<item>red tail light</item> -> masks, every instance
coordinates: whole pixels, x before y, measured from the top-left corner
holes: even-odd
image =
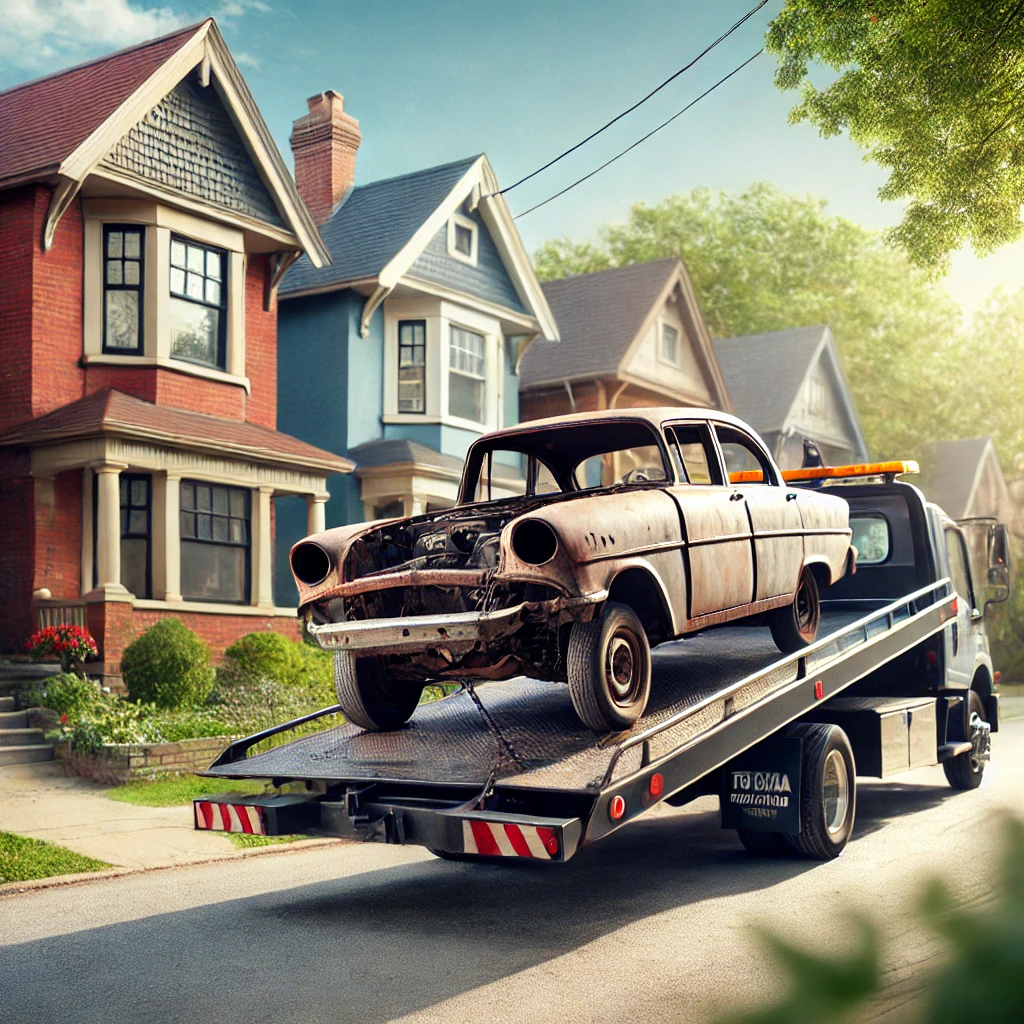
[[[652,798],[659,798],[662,794],[664,790],[664,777],[659,773],[655,773],[651,778],[649,784],[649,793]]]
[[[817,680],[814,684],[814,696],[817,701],[823,699],[823,680]]]
[[[958,614],[958,597],[954,596],[950,606],[952,614],[954,615]]]
[[[611,818],[616,821],[621,819],[624,815],[626,808],[625,799],[620,795],[615,795],[612,799],[609,806],[609,813]]]

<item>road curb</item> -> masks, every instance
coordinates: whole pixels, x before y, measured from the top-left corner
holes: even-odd
[[[259,856],[286,854],[334,844],[345,844],[352,841],[338,838],[312,838],[288,843],[232,851],[225,854],[187,860],[145,868],[137,867],[117,867],[98,871],[52,876],[45,878],[11,882],[0,884],[0,897],[49,888],[80,885],[84,883],[100,881],[127,876],[244,859]]]

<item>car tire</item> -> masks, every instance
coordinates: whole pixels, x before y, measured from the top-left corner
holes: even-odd
[[[351,651],[337,651],[335,655],[335,685],[338,702],[344,714],[349,721],[368,731],[387,731],[399,728],[411,717],[420,699],[422,684],[390,679],[386,664],[379,656],[356,657]]]
[[[976,751],[973,750],[944,761],[943,767],[948,783],[953,789],[964,791],[977,789],[981,784],[986,762],[978,758]],[[964,739],[972,740],[970,721],[976,714],[982,722],[986,722],[984,703],[977,691],[972,689],[969,693],[967,711],[968,721]]]
[[[801,573],[793,603],[768,613],[768,622],[774,642],[781,652],[788,654],[795,653],[814,642],[820,625],[820,598],[817,583],[811,569],[804,566]]]
[[[761,856],[783,856],[792,854],[792,849],[786,841],[786,837],[783,833],[737,829],[737,835],[744,848],[750,853]]]
[[[649,644],[641,622],[631,607],[615,602],[607,602],[592,621],[574,623],[570,636],[567,655],[567,673],[571,700],[579,718],[590,728],[598,732],[619,731],[631,727],[642,715],[649,697],[651,682],[651,657]]]
[[[784,840],[793,852],[809,860],[826,861],[839,856],[852,835],[856,806],[856,770],[852,748],[845,732],[837,725],[802,723],[787,728],[785,735],[798,737],[803,740],[799,797],[801,830],[797,835],[784,835]]]

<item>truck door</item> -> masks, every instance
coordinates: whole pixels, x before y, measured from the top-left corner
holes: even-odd
[[[728,609],[748,605],[752,599],[754,576],[750,527],[745,502],[735,489],[725,484],[710,428],[705,424],[681,424],[672,426],[666,433],[681,482],[668,488],[680,509],[686,536],[684,555],[688,562],[689,600],[688,618],[692,619]]]
[[[966,545],[960,531],[951,525],[945,525],[943,531],[949,573],[957,598],[957,618],[945,629],[946,661],[949,681],[955,685],[969,686],[973,677],[976,648],[974,632],[975,600]]]
[[[715,429],[730,479],[735,478],[734,489],[743,496],[749,515],[754,538],[756,589],[754,597],[757,601],[794,593],[804,557],[803,528],[797,490],[783,485],[781,478],[766,451],[750,434],[730,425],[716,424]]]

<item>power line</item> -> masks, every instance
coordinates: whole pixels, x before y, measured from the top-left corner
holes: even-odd
[[[563,195],[580,184],[594,176],[648,139],[680,116],[760,56],[764,52],[762,48],[735,68],[679,111],[623,150],[592,171],[548,198],[517,215],[514,219],[519,219]]]
[[[693,66],[741,26],[764,6],[769,0],[762,0],[686,65],[681,68],[641,99],[576,144],[534,171],[505,188],[491,194],[493,195],[503,195],[534,177],[577,150],[636,109]]]

